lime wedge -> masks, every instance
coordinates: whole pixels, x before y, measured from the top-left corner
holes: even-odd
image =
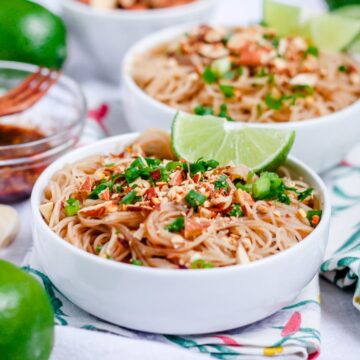
[[[342,17],[356,20],[360,23],[360,5],[350,5],[339,8],[332,13]],[[350,53],[355,54],[360,54],[360,32],[351,42],[347,47],[347,49]]]
[[[352,41],[360,31],[360,21],[353,19],[327,13],[315,17],[309,20],[309,29],[312,40],[315,45],[324,50],[331,51],[338,51],[343,49],[352,42]]]
[[[293,34],[297,33],[298,27],[300,23],[301,14],[301,10],[299,7],[282,3],[272,0],[263,0],[263,14],[264,20],[270,27],[275,29],[280,35],[284,35]]]
[[[193,163],[201,157],[208,160],[213,159],[218,161],[220,165],[224,165],[232,163],[236,165],[243,164],[255,171],[275,169],[285,161],[295,139],[295,131],[288,132],[272,129],[257,128],[229,122],[222,118],[218,118],[213,116],[199,116],[182,113],[177,113],[174,118],[171,132],[173,149],[176,155]]]
[[[333,11],[332,14],[334,14],[348,18],[351,18],[360,20],[360,5],[346,5],[348,6],[344,6]]]
[[[347,6],[331,13],[326,13],[314,14],[311,10],[283,3],[276,0],[263,0],[264,12],[264,21],[281,35],[291,35],[296,34],[304,36],[313,42],[318,48],[328,51],[338,51],[342,50],[351,44],[360,31],[359,10],[360,6]]]

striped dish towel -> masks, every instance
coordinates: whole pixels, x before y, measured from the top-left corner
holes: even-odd
[[[360,143],[338,167],[324,175],[324,179],[331,193],[332,199],[332,223],[327,259],[321,266],[321,271],[324,277],[342,288],[354,288],[353,304],[360,311]]]

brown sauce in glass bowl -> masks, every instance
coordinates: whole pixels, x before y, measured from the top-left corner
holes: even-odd
[[[4,124],[0,124],[0,146],[15,145],[29,142],[41,139],[45,137],[45,135],[37,129],[22,127],[15,125]]]
[[[27,146],[23,148],[9,148],[0,149],[0,161],[5,160],[21,158],[34,158],[34,160],[27,164],[0,166],[0,202],[10,203],[24,199],[30,195],[33,185],[40,174],[46,166],[43,161],[36,161],[36,155],[48,149],[50,147],[46,144],[34,146]],[[7,124],[0,124],[0,147],[30,143],[47,137],[39,129]]]

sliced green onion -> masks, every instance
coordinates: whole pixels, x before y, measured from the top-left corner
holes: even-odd
[[[206,201],[207,197],[204,195],[200,193],[199,193],[192,189],[189,192],[185,197],[186,202],[191,206],[191,207],[196,208],[201,205]]]
[[[64,207],[65,215],[68,216],[73,216],[77,214],[80,209],[80,204],[78,200],[73,198],[69,198],[67,201],[67,205]]]
[[[185,224],[185,222],[184,217],[178,217],[173,220],[173,221],[170,225],[166,226],[166,229],[171,232],[179,232],[184,228]]]

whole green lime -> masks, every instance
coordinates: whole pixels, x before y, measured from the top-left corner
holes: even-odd
[[[17,267],[1,259],[0,261],[0,358],[5,360],[46,360],[49,358],[53,344],[54,330],[54,316],[51,304],[45,292],[41,286],[33,277]]]
[[[40,5],[30,1],[24,0],[0,0],[0,59],[30,63],[51,68],[57,69],[61,67],[66,57],[66,29],[62,20],[45,8]]]

